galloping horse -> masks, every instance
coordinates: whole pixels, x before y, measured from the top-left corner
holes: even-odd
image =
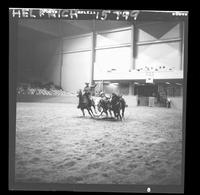
[[[101,99],[97,105],[99,111],[101,111],[100,115],[98,116],[101,116],[104,112],[108,118],[108,110],[110,115],[112,118],[111,108],[111,104],[110,100],[105,100]],[[102,112],[101,110],[102,107]]]
[[[122,96],[119,96],[113,93],[112,96],[112,98],[110,99],[105,100],[103,99],[100,100],[97,106],[99,111],[101,107],[102,109],[102,110],[99,116],[100,116],[104,113],[105,113],[107,117],[108,115],[108,111],[109,111],[111,118],[112,116],[112,112],[110,111],[113,111],[114,115],[117,119],[120,118],[120,119],[124,118],[125,107],[127,107],[126,103],[123,97],[122,99]],[[119,112],[122,111],[122,114]]]
[[[81,110],[83,114],[84,117],[85,115],[84,109],[87,109],[88,112],[91,117],[95,116],[94,115],[92,110],[91,107],[93,107],[96,113],[94,101],[92,99],[88,99],[90,98],[85,94],[82,94],[82,92],[80,89],[77,95],[77,96],[79,99],[79,107]]]

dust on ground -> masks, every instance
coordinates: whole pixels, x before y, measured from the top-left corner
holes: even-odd
[[[16,128],[16,134],[15,179],[20,182],[40,182],[69,183],[100,184],[180,184],[181,180],[182,164],[182,115],[181,111],[172,109],[151,107],[127,107],[125,113],[125,120],[121,121],[98,120],[92,119],[87,112],[84,118],[81,111],[77,109],[75,104],[51,103],[17,103]]]

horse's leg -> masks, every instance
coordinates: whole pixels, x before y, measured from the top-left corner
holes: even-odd
[[[122,117],[119,111],[119,117],[121,121],[122,119]]]
[[[117,119],[121,119],[120,108],[119,106],[117,109],[116,107],[116,113]]]
[[[114,110],[111,110],[111,114],[113,111],[113,117],[115,117],[115,113]]]
[[[94,114],[91,108],[91,106],[89,109],[92,115],[93,118],[94,116]]]
[[[109,108],[109,113],[112,118],[112,113],[110,109]]]
[[[124,118],[124,114],[125,108],[124,106],[122,109],[122,118]]]
[[[83,114],[84,117],[85,115],[84,108],[83,110],[81,107],[81,110]]]
[[[117,110],[116,114],[116,118],[119,119],[119,114]]]
[[[108,113],[106,109],[105,111],[106,117],[108,117]]]
[[[114,117],[117,118],[117,114],[114,110],[113,113],[114,111]]]
[[[120,110],[118,110],[117,113],[117,119],[118,119],[122,120],[121,113],[120,115]]]
[[[92,109],[87,108],[87,110],[90,116],[93,117],[91,113],[92,113],[91,110]]]
[[[90,106],[89,110],[91,114],[90,114],[93,118],[94,116],[94,114]]]

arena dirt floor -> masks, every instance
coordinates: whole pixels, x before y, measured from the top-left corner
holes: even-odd
[[[22,182],[67,183],[102,184],[169,184],[180,184],[181,180],[182,154],[182,114],[180,110],[154,107],[127,107],[125,113],[125,120],[121,121],[115,121],[103,119],[101,120],[92,119],[86,112],[86,117],[83,117],[81,111],[77,109],[75,104],[53,103],[17,103],[16,130],[16,155],[15,159],[16,181]]]

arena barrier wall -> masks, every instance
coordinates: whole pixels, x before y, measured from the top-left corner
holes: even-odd
[[[75,95],[63,96],[57,96],[39,95],[18,95],[17,98],[17,102],[39,102],[56,103],[67,103],[78,104],[78,99]],[[182,109],[183,105],[183,98],[181,97],[169,97],[171,100],[171,108],[176,109]],[[137,106],[137,96],[133,96],[129,95],[131,96],[123,96],[125,100],[127,105],[131,107]]]

